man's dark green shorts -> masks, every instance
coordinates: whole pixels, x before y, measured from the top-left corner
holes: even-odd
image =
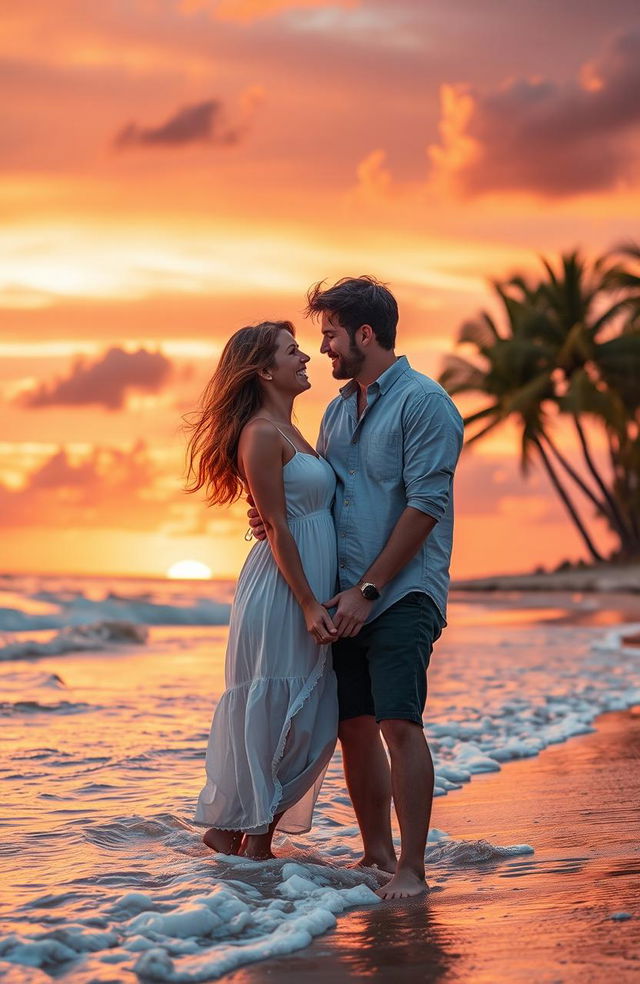
[[[333,664],[337,676],[340,721],[364,715],[375,716],[376,721],[395,719],[410,720],[421,726],[427,693],[427,671],[434,643],[441,634],[444,622],[435,604],[429,596],[422,592],[412,592],[390,607],[362,628],[357,636],[340,640],[333,645]]]

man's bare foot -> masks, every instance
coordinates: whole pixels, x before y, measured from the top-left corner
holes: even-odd
[[[393,875],[397,867],[397,862],[396,858],[392,856],[388,857],[384,857],[380,856],[372,857],[366,855],[362,858],[348,867],[353,869],[362,868],[371,868],[376,869],[385,874]]]
[[[427,892],[428,890],[424,877],[409,869],[404,868],[397,871],[386,885],[377,890],[376,894],[381,898],[387,900],[399,899],[413,897],[421,895]]]
[[[212,850],[218,853],[229,855],[233,855],[238,854],[243,836],[242,831],[230,831],[213,828],[209,828],[202,837],[204,843]]]

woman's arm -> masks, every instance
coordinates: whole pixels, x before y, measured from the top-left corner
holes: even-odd
[[[262,519],[273,555],[280,571],[287,582],[303,612],[308,630],[320,644],[330,643],[336,635],[336,630],[328,613],[314,596],[303,569],[297,546],[288,526],[286,516],[286,504],[283,479],[282,442],[277,430],[272,424],[264,420],[256,420],[249,423],[242,432],[238,450],[238,463],[252,498]]]

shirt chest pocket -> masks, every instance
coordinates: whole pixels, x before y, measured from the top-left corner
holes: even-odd
[[[402,480],[403,455],[402,450],[402,435],[398,432],[376,432],[370,436],[367,443],[365,469],[374,480],[386,482]]]

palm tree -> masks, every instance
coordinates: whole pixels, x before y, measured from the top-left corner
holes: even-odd
[[[575,483],[590,500],[618,536],[622,553],[637,553],[640,545],[633,527],[633,516],[624,508],[614,486],[610,487],[596,463],[583,422],[585,418],[597,421],[604,429],[611,453],[621,441],[625,445],[629,422],[629,399],[625,400],[625,392],[634,397],[638,390],[634,382],[634,370],[640,358],[640,337],[627,329],[633,294],[616,279],[622,272],[622,268],[612,263],[611,256],[606,256],[594,262],[591,268],[575,252],[562,258],[561,276],[556,276],[550,264],[545,263],[548,279],[542,284],[541,297],[547,318],[556,329],[559,343],[556,356],[562,390],[556,394],[560,412],[571,415],[587,473],[595,488],[595,495],[565,460],[562,465]]]
[[[476,392],[489,400],[485,406],[467,417],[464,424],[475,430],[466,443],[476,442],[508,418],[517,419],[521,433],[521,465],[525,474],[534,458],[541,463],[594,561],[604,559],[579,512],[571,490],[578,491],[617,535],[622,555],[640,555],[638,468],[638,386],[633,382],[640,377],[640,277],[636,285],[624,264],[608,255],[589,264],[576,252],[562,256],[559,273],[543,258],[544,277],[532,284],[520,275],[493,285],[504,314],[502,331],[486,312],[462,326],[457,343],[473,345],[476,355],[472,361],[453,354],[446,359],[440,381],[451,394]],[[558,413],[571,416],[584,469],[580,471],[553,438],[551,423]],[[611,470],[605,470],[592,450],[585,420],[597,421],[607,437]]]
[[[640,244],[628,243],[617,247],[612,254],[617,262],[609,272],[609,278],[612,289],[622,291],[626,297],[627,315],[619,338],[615,340],[615,345],[608,343],[607,350],[608,360],[605,370],[606,383],[617,392],[619,404],[615,426],[609,430],[609,451],[612,469],[614,474],[616,495],[626,510],[637,543],[640,542],[640,302]]]

